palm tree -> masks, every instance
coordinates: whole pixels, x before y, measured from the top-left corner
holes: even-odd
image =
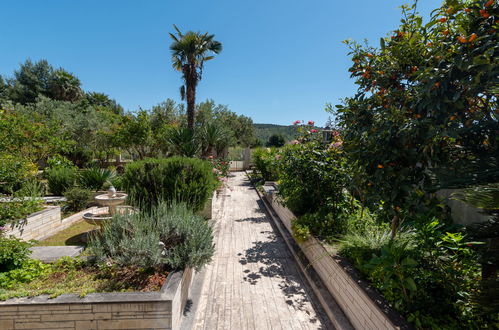
[[[176,31],[176,34],[169,33],[173,41],[171,45],[173,67],[177,70],[182,72],[182,77],[185,84],[181,86],[180,91],[182,100],[186,99],[187,103],[187,117],[188,127],[191,131],[194,129],[195,107],[195,97],[197,84],[201,79],[204,62],[212,59],[215,57],[208,54],[219,54],[222,50],[222,44],[214,39],[214,35],[210,35],[207,33],[202,34],[198,32],[189,31],[184,34],[178,29],[176,25],[173,25]]]

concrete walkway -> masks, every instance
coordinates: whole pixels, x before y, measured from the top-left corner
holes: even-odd
[[[188,325],[194,329],[230,329],[234,330],[245,329],[333,329],[325,317],[311,290],[306,284],[296,264],[282,238],[275,232],[256,192],[251,186],[244,172],[232,173],[229,182],[229,187],[225,197],[220,199],[215,207],[217,212],[214,222],[216,251],[214,258],[201,274],[202,281],[199,285],[199,297],[193,300],[197,306],[192,306],[192,315]]]

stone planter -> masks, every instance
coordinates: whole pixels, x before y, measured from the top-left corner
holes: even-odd
[[[198,213],[206,219],[208,220],[212,219],[213,215],[213,204],[215,201],[217,197],[217,191],[213,192],[212,196],[208,198],[204,206],[204,208]]]
[[[43,239],[58,231],[58,227],[61,223],[61,210],[59,206],[49,206],[42,210],[29,215],[24,219],[23,219],[16,224],[7,225],[8,230],[4,232],[5,237],[12,235],[26,241],[34,239],[37,240]]]
[[[9,229],[4,234],[7,236],[12,235],[26,241],[34,239],[35,240],[42,240],[51,236],[81,220],[84,213],[89,212],[95,212],[97,208],[93,207],[77,213],[61,220],[61,210],[59,206],[47,206],[45,209],[30,215],[25,219],[21,221],[16,225],[12,225],[8,226]]]
[[[293,240],[293,244],[297,247],[299,254],[298,258],[303,257],[306,263],[305,268],[312,266],[320,279],[321,283],[336,302],[355,329],[407,329],[411,328],[400,314],[391,308],[382,296],[366,282],[360,278],[358,274],[348,262],[329,247],[314,237],[310,237],[306,242],[298,243],[292,237],[292,221],[297,218],[293,213],[279,202],[279,198],[272,188],[267,188],[265,192],[264,199],[273,219],[285,240]]]
[[[194,274],[191,268],[184,271],[171,273],[168,277],[160,291],[155,292],[107,293],[93,293],[81,298],[73,294],[65,294],[52,299],[45,295],[32,298],[18,298],[0,302],[0,329],[4,330],[17,329],[136,329],[179,329],[181,320]]]

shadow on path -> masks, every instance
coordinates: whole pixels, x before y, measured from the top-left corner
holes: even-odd
[[[319,322],[315,316],[311,316],[308,308],[312,303],[309,298],[302,283],[304,282],[299,275],[296,267],[282,239],[276,236],[273,231],[262,231],[261,234],[266,234],[266,241],[253,241],[253,246],[238,254],[239,259],[239,263],[245,266],[243,280],[252,285],[256,285],[263,277],[267,277],[272,278],[274,282],[278,279],[278,286],[286,298],[286,303],[296,309],[305,312],[310,316],[309,322],[314,323]],[[268,221],[265,217],[260,218],[252,218],[237,220],[236,221]],[[260,265],[257,271],[251,271],[249,264],[255,264]]]

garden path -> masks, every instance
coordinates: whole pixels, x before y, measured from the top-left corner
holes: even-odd
[[[332,329],[313,293],[306,283],[284,241],[275,230],[257,193],[251,185],[244,172],[234,172],[229,179],[229,187],[224,197],[217,200],[214,224],[216,252],[212,261],[201,274],[204,278],[199,299],[193,299],[196,304],[192,324],[192,329],[234,329]]]

